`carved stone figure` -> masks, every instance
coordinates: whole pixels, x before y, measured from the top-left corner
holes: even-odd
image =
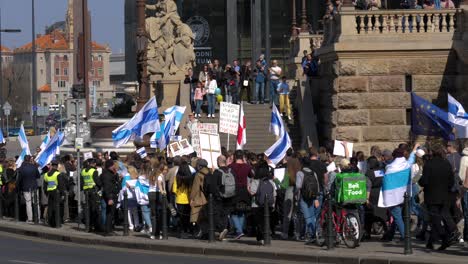
[[[147,49],[148,69],[150,80],[155,80],[179,76],[183,77],[189,68],[193,67],[195,62],[194,43],[194,36],[192,31],[189,26],[182,22],[177,12],[177,6],[174,0],[159,0],[156,4],[150,5],[146,5],[146,9],[150,11],[151,15],[146,18],[146,30],[148,34],[148,45]]]

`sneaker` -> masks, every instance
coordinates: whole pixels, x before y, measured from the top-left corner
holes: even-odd
[[[211,118],[211,114],[207,114],[209,115],[206,117]]]
[[[26,223],[29,224],[33,224],[35,223],[31,220],[27,220]]]
[[[215,118],[215,114],[214,115],[213,113],[212,118]]]
[[[228,233],[228,229],[224,229],[219,235],[219,238],[217,238],[221,241],[223,241],[227,234]]]
[[[151,235],[150,238],[151,240],[155,240],[155,236]]]
[[[235,238],[237,240],[243,237],[244,235],[244,233],[240,233],[242,234],[237,234]]]
[[[464,243],[465,242],[463,238],[460,238],[459,243]]]
[[[264,246],[265,244],[264,240],[260,240],[259,242],[258,240],[259,245]]]

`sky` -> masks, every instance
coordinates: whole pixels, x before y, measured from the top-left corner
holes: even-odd
[[[88,8],[91,12],[92,20],[92,40],[102,44],[109,44],[113,53],[123,52],[125,47],[124,38],[124,0],[88,0]],[[1,25],[3,29],[21,29],[22,33],[2,33],[2,45],[11,48],[19,47],[32,41],[31,0],[0,0],[1,16]],[[35,0],[36,34],[44,34],[46,26],[50,25],[56,22],[65,20],[67,6],[68,0]]]

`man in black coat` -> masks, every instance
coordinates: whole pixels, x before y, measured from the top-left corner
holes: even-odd
[[[454,184],[453,170],[449,162],[445,157],[445,150],[443,146],[439,144],[432,146],[433,158],[424,165],[423,170],[423,175],[419,181],[419,185],[424,188],[424,201],[431,216],[433,229],[431,236],[426,247],[430,249],[434,249],[432,244],[434,235],[438,235],[442,240],[442,246],[437,250],[443,250],[453,244],[458,242],[460,235],[454,222],[449,210],[451,205],[450,203],[452,200],[450,191]],[[443,220],[444,226],[441,223]]]
[[[112,235],[113,222],[114,218],[115,210],[118,197],[119,189],[119,180],[117,172],[117,164],[115,164],[113,160],[107,160],[105,163],[105,167],[101,176],[102,190],[102,195],[107,205],[106,210],[106,221],[104,229],[106,235]]]
[[[38,168],[32,164],[32,158],[30,155],[26,155],[22,164],[18,171],[18,180],[17,185],[19,189],[23,194],[26,204],[27,222],[32,224],[33,220],[33,208],[32,206],[33,202],[34,194],[36,191],[36,197],[39,197],[37,192],[38,186],[37,182],[40,177],[40,174]],[[41,212],[40,211],[39,206],[39,201],[37,201],[37,213]]]

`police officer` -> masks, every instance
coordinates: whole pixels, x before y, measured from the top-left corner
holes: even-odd
[[[94,228],[95,231],[99,231],[100,228],[99,223],[101,222],[99,218],[100,216],[100,199],[98,194],[101,184],[98,172],[96,169],[96,159],[88,159],[85,167],[81,172],[81,185],[85,194],[89,207],[90,231]]]
[[[59,162],[55,160],[51,162],[51,167],[49,171],[44,175],[44,182],[47,187],[46,192],[47,190],[48,202],[48,222],[51,227],[57,227],[56,219],[61,219],[61,217],[56,217],[56,214],[60,214],[60,211],[57,212],[56,208],[56,202],[61,202],[56,200],[61,199],[64,188],[64,181],[63,176],[59,176],[62,174],[58,170],[58,166]]]

